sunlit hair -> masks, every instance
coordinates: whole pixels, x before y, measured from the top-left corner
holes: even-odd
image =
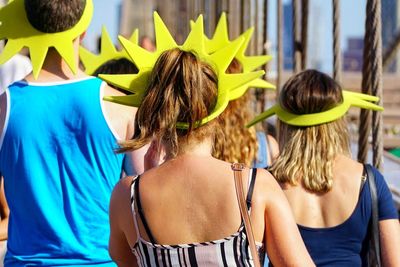
[[[252,103],[252,96],[250,92],[248,92],[237,100],[230,101],[228,106],[224,112],[220,115],[218,119],[222,128],[223,136],[215,139],[213,150],[213,156],[219,159],[229,162],[239,162],[244,163],[248,166],[252,166],[255,159],[256,159],[258,148],[256,133],[254,127],[248,128],[245,126],[248,121],[250,121],[254,114],[253,114],[251,105]],[[241,64],[235,59],[234,59],[227,70],[228,73],[241,73]]]
[[[271,168],[271,172],[279,182],[294,185],[302,184],[307,190],[317,193],[322,193],[327,192],[332,188],[333,182],[333,165],[335,157],[339,154],[350,155],[348,133],[345,119],[341,118],[332,122],[308,127],[298,127],[289,125],[279,120],[280,146],[281,154],[273,164]],[[343,101],[342,91],[338,83],[328,76],[320,72],[313,70],[307,70],[294,76],[287,81],[280,92],[279,101],[280,105],[289,112],[296,114],[306,114],[322,112],[331,108],[339,104]]]
[[[86,4],[86,0],[25,0],[24,3],[27,17],[31,25],[38,30],[42,32],[49,33],[53,33],[65,31],[71,28],[76,25],[79,21],[83,13]]]
[[[197,128],[197,122],[211,113],[215,106],[217,98],[217,77],[211,67],[197,58],[194,54],[180,50],[176,48],[162,53],[157,61],[151,74],[148,88],[141,105],[138,109],[135,120],[135,131],[133,139],[121,144],[121,151],[134,150],[139,148],[147,144],[154,138],[160,140],[165,147],[167,152],[170,157],[174,157],[178,154],[189,149],[191,145],[201,142],[207,138],[213,137],[219,121],[215,120]],[[177,129],[177,122],[185,122],[189,124],[188,130]]]

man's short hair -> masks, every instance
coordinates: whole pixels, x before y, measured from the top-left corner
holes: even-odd
[[[83,13],[86,4],[86,0],[25,0],[25,10],[29,21],[32,26],[36,29],[42,32],[49,33],[53,33],[66,31],[76,25],[79,21]]]

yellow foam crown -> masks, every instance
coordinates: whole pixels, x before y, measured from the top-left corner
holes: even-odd
[[[102,65],[111,60],[115,60],[124,58],[131,59],[125,49],[118,51],[114,45],[106,28],[104,27],[102,28],[101,45],[101,52],[97,55],[91,52],[82,46],[80,48],[80,58],[85,68],[85,72],[90,75],[91,75]],[[138,44],[138,30],[136,29],[131,36],[129,40],[133,43]]]
[[[259,68],[264,65],[271,60],[272,57],[270,55],[246,56],[245,54],[254,31],[253,26],[243,33],[240,37],[244,38],[243,44],[239,49],[235,57],[241,64],[244,73],[252,71]],[[206,51],[211,54],[220,49],[228,45],[232,42],[229,38],[229,33],[227,23],[226,13],[223,12],[217,24],[213,37],[210,39],[205,36],[205,41]],[[261,78],[257,78],[235,89],[231,94],[231,100],[236,99],[240,97],[250,88],[254,88],[275,89],[275,86]],[[193,22],[190,23],[193,25]]]
[[[322,112],[310,114],[293,114],[287,111],[278,104],[276,104],[262,113],[255,117],[247,126],[249,127],[267,118],[276,114],[280,120],[290,125],[297,126],[312,126],[321,124],[333,121],[345,115],[351,106],[378,111],[382,111],[384,108],[371,102],[378,102],[380,98],[365,94],[348,91],[343,90],[343,102],[340,104],[328,110]]]
[[[215,108],[209,115],[198,122],[198,126],[206,123],[215,118],[224,111],[230,100],[238,95],[235,90],[257,79],[263,75],[265,71],[251,71],[235,74],[227,74],[226,71],[231,62],[243,45],[244,37],[240,37],[224,46],[211,53],[207,53],[206,42],[203,26],[203,19],[201,15],[192,25],[192,29],[183,45],[177,45],[174,39],[158,14],[155,11],[154,18],[156,45],[156,51],[150,52],[122,37],[118,37],[121,43],[128,54],[140,71],[136,74],[114,75],[100,75],[101,78],[116,86],[134,93],[132,95],[105,97],[106,100],[126,105],[138,107],[141,103],[147,88],[150,74],[159,56],[165,51],[175,48],[194,53],[199,59],[209,64],[214,70],[218,77],[218,89],[217,102]],[[179,122],[176,127],[183,128],[189,127],[186,122]]]
[[[82,34],[86,30],[90,23],[93,12],[93,5],[92,0],[86,0],[86,5],[82,17],[76,25],[70,29],[62,32],[54,33],[44,33],[35,29],[28,21],[24,6],[24,0],[15,0],[7,2],[9,3],[0,9],[0,39],[7,39],[8,41],[4,49],[0,55],[0,64],[3,64],[20,51],[23,47],[27,47],[29,50],[33,68],[34,77],[37,78],[42,67],[49,48],[54,47],[65,61],[72,71],[76,73],[78,67],[75,61],[75,54],[73,46],[73,40]]]

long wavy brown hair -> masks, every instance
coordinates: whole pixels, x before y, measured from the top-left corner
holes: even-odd
[[[334,121],[318,125],[306,127],[298,127],[289,125],[282,121],[279,121],[280,145],[280,154],[276,161],[272,164],[271,171],[275,177],[279,182],[294,185],[302,184],[307,190],[317,193],[323,193],[327,192],[332,188],[333,182],[333,165],[335,158],[338,154],[350,155],[348,133],[345,119],[341,118]],[[280,92],[279,101],[280,105],[286,110],[294,114],[309,114],[323,112],[343,102],[341,86],[328,76],[315,70],[307,70],[294,76],[287,81]]]
[[[252,166],[253,162],[256,158],[258,150],[258,146],[255,127],[248,128],[244,125],[249,122],[253,116],[252,107],[252,96],[250,92],[248,92],[243,96],[236,100],[230,101],[225,111],[219,116],[219,120],[223,134],[223,136],[215,139],[213,151],[213,156],[219,159],[229,162],[239,162],[244,163],[248,166]],[[227,71],[229,73],[241,73],[241,65],[235,58],[231,63]]]
[[[132,140],[122,142],[120,152],[138,149],[151,142],[153,138],[158,139],[164,146],[169,157],[174,157],[180,153],[186,151],[192,144],[203,141],[206,138],[213,137],[218,124],[218,120],[213,120],[202,126],[198,127],[197,122],[211,113],[215,106],[217,98],[217,77],[212,68],[190,52],[181,51],[180,49],[176,48],[162,53],[158,59],[150,76],[150,82],[141,105],[138,109],[135,119],[135,132]],[[177,129],[177,122],[185,122],[189,124],[189,129]]]

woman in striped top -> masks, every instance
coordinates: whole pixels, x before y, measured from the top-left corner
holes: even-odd
[[[237,201],[231,164],[212,157],[211,153],[214,140],[219,133],[217,118],[202,126],[185,130],[177,129],[176,124],[183,121],[191,125],[203,118],[214,108],[217,92],[217,78],[211,67],[199,60],[194,54],[176,49],[172,49],[161,54],[151,75],[148,90],[137,113],[135,134],[132,140],[124,144],[122,150],[137,149],[153,139],[159,140],[152,145],[153,152],[158,152],[158,147],[164,147],[166,154],[166,161],[158,167],[149,170],[136,179],[129,177],[122,179],[115,188],[111,199],[110,210],[111,238],[109,250],[114,261],[120,266],[254,266],[250,252]],[[243,173],[245,182],[249,185],[246,190],[254,234],[260,254],[266,250],[274,266],[314,266],[302,241],[286,199],[275,179],[264,169],[245,169]]]

